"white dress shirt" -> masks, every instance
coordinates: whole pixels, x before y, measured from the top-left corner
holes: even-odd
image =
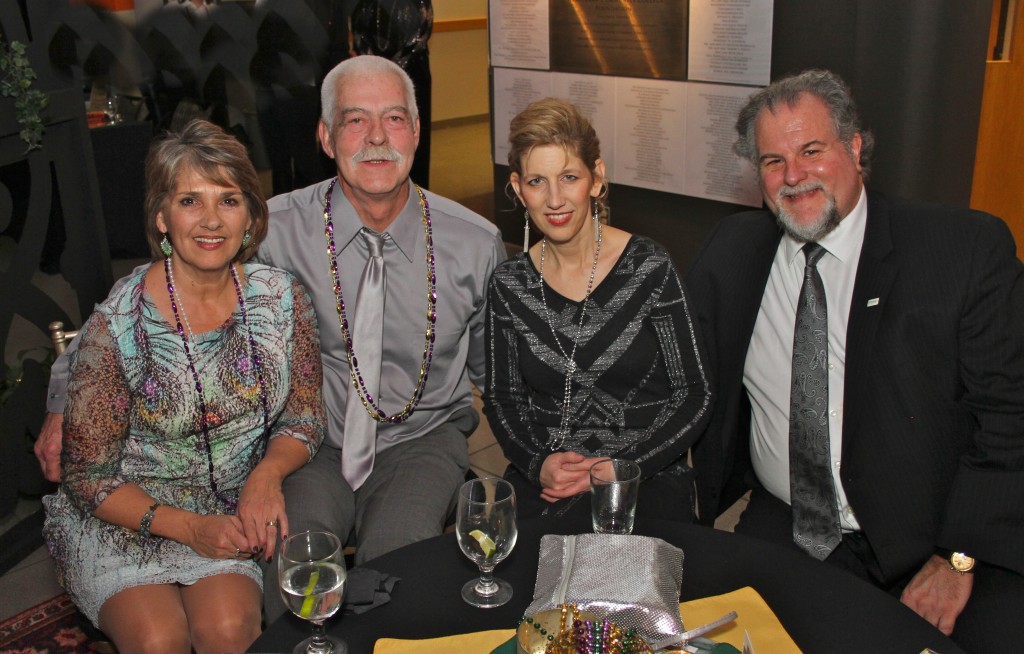
[[[783,236],[777,250],[766,286],[745,361],[744,382],[752,407],[750,452],[753,466],[759,480],[768,491],[786,503],[790,502],[789,458],[790,402],[793,342],[797,302],[803,281],[805,260],[802,250],[804,244],[787,235]],[[836,228],[818,243],[828,252],[816,264],[824,286],[827,304],[828,342],[829,435],[833,477],[842,528],[846,531],[857,530],[859,526],[840,482],[846,340],[848,319],[866,223],[866,192],[862,189],[858,203]]]

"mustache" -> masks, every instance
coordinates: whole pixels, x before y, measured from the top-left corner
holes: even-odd
[[[351,157],[352,163],[358,163],[368,161],[402,161],[402,154],[389,145],[379,145],[377,146],[370,146],[363,149],[358,152]]]
[[[823,185],[819,182],[807,182],[795,187],[784,187],[779,190],[777,194],[777,199],[781,199],[785,197],[789,197],[816,190],[824,190]]]

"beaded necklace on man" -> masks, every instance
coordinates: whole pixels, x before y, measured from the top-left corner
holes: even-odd
[[[546,244],[546,237],[541,241],[540,262],[539,267],[541,298],[549,328],[562,357],[566,360],[565,371],[565,381],[560,426],[557,436],[550,446],[552,451],[556,451],[562,447],[568,435],[572,380],[577,367],[575,360],[575,355],[582,330],[587,305],[594,283],[603,239],[602,226],[598,223],[594,258],[585,296],[581,304],[580,317],[575,336],[572,341],[572,348],[571,353],[567,355],[553,324],[548,307],[544,290],[544,271]]]
[[[221,495],[215,478],[206,402],[201,380],[191,352],[190,343],[194,334],[188,320],[187,314],[175,287],[171,257],[167,256],[164,260],[165,275],[171,306],[175,319],[177,332],[182,340],[184,350],[199,398],[200,410],[200,420],[204,447],[207,458],[209,477],[213,493],[232,510],[237,509],[237,500]],[[262,444],[260,458],[266,450],[269,440],[269,415],[266,386],[261,363],[261,358],[256,350],[256,346],[252,331],[248,323],[247,309],[239,278],[235,266],[231,263],[230,270],[243,322],[247,332],[247,349],[260,390],[260,398],[263,415],[263,427]],[[187,337],[182,322],[182,316],[188,326],[189,335]]]
[[[427,324],[425,333],[423,354],[418,380],[411,398],[401,411],[391,415],[386,414],[366,387],[360,372],[349,325],[338,270],[337,257],[332,216],[332,193],[338,181],[337,176],[330,184],[326,191],[324,205],[325,237],[327,241],[331,273],[339,322],[346,349],[352,383],[362,404],[371,417],[380,423],[399,424],[409,419],[418,405],[424,392],[431,362],[435,339],[436,309],[437,298],[434,249],[432,239],[432,225],[429,208],[425,195],[418,185],[414,185],[419,201],[425,233],[427,273]]]

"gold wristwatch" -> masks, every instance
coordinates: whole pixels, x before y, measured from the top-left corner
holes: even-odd
[[[961,575],[965,574],[972,571],[976,564],[976,560],[972,557],[963,552],[951,551],[946,551],[944,555],[949,565],[951,570]]]

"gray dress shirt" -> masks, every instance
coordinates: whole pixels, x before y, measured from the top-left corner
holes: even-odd
[[[425,191],[430,211],[437,283],[437,321],[433,357],[424,394],[414,414],[404,423],[378,425],[377,451],[423,435],[443,423],[458,409],[471,405],[471,382],[482,388],[485,373],[484,330],[487,284],[494,267],[506,257],[500,233],[494,225],[455,202]],[[294,273],[309,291],[318,319],[324,378],[324,399],[328,416],[328,444],[339,448],[342,443],[346,402],[352,387],[348,362],[338,316],[324,231],[323,200],[330,179],[308,187],[270,199],[270,231],[256,259]],[[387,231],[384,253],[387,281],[383,331],[383,350],[379,404],[388,415],[400,411],[411,398],[420,374],[427,318],[426,240],[418,197],[410,183],[409,200]],[[333,191],[332,210],[339,276],[349,324],[353,325],[357,288],[368,254],[364,239],[356,237],[364,226],[338,184]],[[353,343],[357,357],[360,344]]]
[[[436,332],[433,357],[424,394],[413,416],[404,423],[378,426],[377,452],[400,442],[422,436],[449,419],[456,410],[472,405],[471,382],[482,389],[485,372],[484,326],[487,284],[495,266],[507,257],[499,229],[478,215],[446,198],[424,191],[430,209],[437,281]],[[342,445],[346,402],[352,385],[336,307],[324,228],[324,197],[330,179],[270,199],[269,234],[255,260],[293,272],[307,289],[317,315],[324,377],[324,401],[328,417],[328,435],[324,443],[337,447]],[[384,316],[380,404],[389,415],[402,409],[411,397],[419,377],[426,325],[427,295],[425,234],[417,195],[410,182],[409,201],[387,231],[390,236],[383,249],[388,282]],[[368,254],[364,241],[356,237],[364,225],[338,185],[331,200],[339,276],[350,327],[353,321],[356,292]],[[47,410],[62,414],[67,384],[67,356],[61,356],[53,366]]]

